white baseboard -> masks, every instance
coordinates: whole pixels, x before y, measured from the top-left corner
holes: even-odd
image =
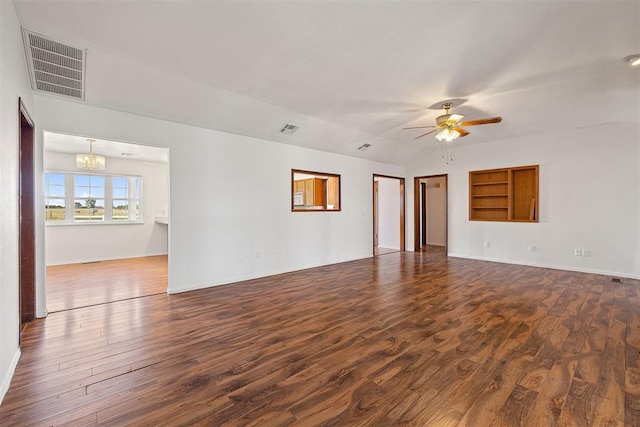
[[[320,267],[363,259],[372,257],[372,254],[367,254],[369,255],[356,257],[338,261],[331,261],[327,264],[310,265],[294,267],[293,269],[277,269],[256,274],[231,277],[221,280],[198,284],[189,285],[176,289],[169,287],[166,292],[170,295],[199,290],[224,285],[229,285],[245,281],[264,278],[281,274],[284,274],[308,269]]]
[[[532,263],[521,261],[514,261],[466,255],[462,254],[449,253],[448,256],[451,257],[469,259],[492,262],[527,266],[560,270],[603,275],[611,276],[634,279],[640,279],[640,275],[602,270],[581,268],[567,266]]]
[[[0,404],[1,404],[8,390],[18,362],[21,354],[20,349],[18,348],[4,377],[0,386]]]

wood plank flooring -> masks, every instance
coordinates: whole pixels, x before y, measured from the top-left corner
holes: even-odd
[[[1,425],[213,425],[217,426],[268,425],[556,426],[640,426],[640,282],[628,279],[612,284],[610,277],[444,257],[441,252],[402,252],[176,295],[163,294],[55,313],[26,327],[21,359],[0,411]]]
[[[167,272],[167,255],[153,256],[101,261],[93,263],[85,263],[50,266],[46,268],[46,282],[47,308],[49,312],[53,312],[83,307],[162,293],[166,293],[168,285]]]
[[[382,255],[395,252],[399,252],[399,249],[388,248],[380,247],[375,247],[374,250],[374,255],[379,256],[377,255]]]

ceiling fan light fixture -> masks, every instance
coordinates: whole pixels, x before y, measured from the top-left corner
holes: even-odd
[[[105,170],[106,165],[106,161],[105,157],[94,154],[92,150],[93,139],[86,139],[89,143],[90,147],[89,153],[82,153],[76,155],[76,166],[78,169],[97,170]]]
[[[443,141],[450,142],[460,137],[460,133],[457,131],[452,129],[446,128],[444,128],[437,134],[435,136],[439,141]]]
[[[624,57],[626,58],[623,59],[628,62],[633,66],[640,66],[640,54],[635,54]]]

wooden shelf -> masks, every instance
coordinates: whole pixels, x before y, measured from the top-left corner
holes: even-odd
[[[530,166],[514,167],[488,170],[474,171],[469,172],[469,219],[479,221],[503,221],[526,222],[538,222],[538,165]]]
[[[498,181],[494,182],[486,182],[474,183],[471,185],[476,186],[493,185],[508,184],[508,181]]]

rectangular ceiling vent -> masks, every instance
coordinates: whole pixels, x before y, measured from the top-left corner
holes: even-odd
[[[293,134],[299,127],[295,125],[291,124],[285,124],[280,131],[281,133],[291,135],[289,134]]]
[[[363,151],[365,151],[371,147],[371,144],[367,143],[365,143],[359,147],[358,146],[358,150]]]
[[[23,28],[23,37],[32,88],[37,91],[56,94],[77,99],[85,100],[85,89],[86,49],[73,46],[52,39]]]

